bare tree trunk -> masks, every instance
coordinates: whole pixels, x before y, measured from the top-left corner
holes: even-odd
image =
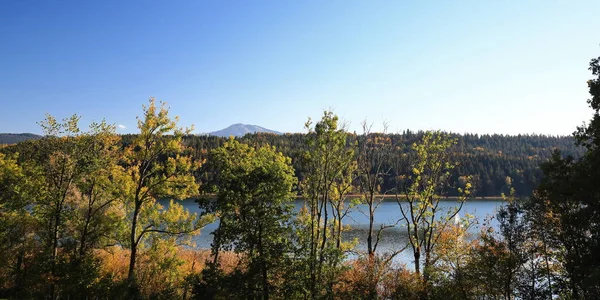
[[[367,241],[369,259],[374,257],[373,240],[373,234],[374,220],[373,199],[372,194],[368,204],[369,208],[369,225]]]

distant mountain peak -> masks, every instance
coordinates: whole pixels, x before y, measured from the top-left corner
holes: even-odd
[[[209,135],[217,136],[222,137],[227,137],[231,136],[240,137],[245,135],[249,133],[258,133],[260,132],[276,134],[278,135],[283,133],[268,129],[260,126],[248,124],[236,123],[225,128],[221,130],[210,132]]]

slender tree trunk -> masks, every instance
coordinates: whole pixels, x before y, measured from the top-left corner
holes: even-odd
[[[419,278],[421,274],[420,265],[421,267],[420,262],[421,250],[419,241],[418,226],[415,225],[417,224],[413,224],[413,236],[414,240],[413,245],[413,251],[415,262],[415,272]]]
[[[58,254],[59,229],[59,225],[61,221],[60,215],[61,211],[57,206],[57,210],[55,211],[54,222],[52,232],[52,238],[51,261],[51,275],[50,290],[49,294],[51,300],[56,298],[56,287],[54,282],[56,274],[56,262]],[[60,206],[60,204],[57,205]]]
[[[24,245],[22,245],[22,247],[19,252],[17,256],[17,259],[15,267],[14,278],[14,283],[17,296],[19,294],[23,287],[23,279],[24,277],[22,273],[23,264],[25,253],[24,249]]]
[[[508,277],[509,275],[509,277],[505,285],[505,292],[504,290],[505,295],[505,299],[509,299],[508,300],[512,299],[511,294],[511,285],[512,279],[511,281],[512,276],[512,272],[509,272]]]
[[[548,292],[551,299],[553,295],[552,290],[552,286],[551,273],[549,261],[547,246],[545,233],[542,233],[542,241],[544,249],[544,257],[545,261],[546,273],[548,284]]]
[[[92,209],[91,204],[90,204],[84,225],[80,242],[79,253],[79,257],[81,258],[84,256],[86,247],[85,245],[87,241],[88,230],[91,219]]]
[[[260,262],[261,266],[262,284],[263,300],[268,300],[269,298],[269,293],[268,274],[268,270],[262,242],[262,228],[263,227],[259,226],[258,235],[258,249]]]
[[[137,220],[141,204],[137,199],[135,202],[135,206],[133,214],[131,230],[130,235],[131,250],[130,255],[130,260],[128,274],[128,280],[131,287],[135,284],[135,273],[134,275],[135,268],[137,249],[137,231],[136,233],[137,225]]]
[[[373,241],[373,234],[374,220],[373,201],[372,196],[368,203],[369,207],[369,228],[367,240],[368,252],[369,258],[373,258],[374,256]]]
[[[375,215],[374,206],[373,208],[374,200],[374,194],[372,191],[369,195],[368,206],[369,204],[369,230],[367,239],[368,249],[368,264],[369,272],[368,274],[371,284],[368,298],[371,300],[377,299],[377,287],[379,280],[379,274],[375,274],[376,270],[375,249],[373,243],[374,213]]]
[[[343,200],[341,199],[340,198],[340,203],[338,203],[337,211],[338,215],[337,234],[336,247],[339,249],[341,249],[341,244],[342,236],[341,238],[342,230],[342,207],[340,207],[344,204],[341,201]]]
[[[221,229],[224,225],[226,221],[226,219],[225,218],[221,218],[217,229],[215,232],[212,248],[213,256],[213,265],[217,267],[220,252],[221,234]]]
[[[51,256],[52,260],[52,271],[54,274],[54,267],[56,263],[56,259],[58,255],[58,249],[59,231],[60,215],[60,211],[57,211],[55,214],[53,230],[52,235],[52,252]]]
[[[311,232],[310,255],[310,263],[309,261],[310,269],[310,291],[312,300],[316,299],[316,265],[317,257],[316,253],[319,234],[320,222],[320,212],[318,212],[321,208],[320,209],[318,198],[311,200]],[[317,229],[315,232],[315,222],[317,225]],[[316,222],[314,221],[316,217]]]
[[[421,275],[420,264],[420,248],[421,247],[417,246],[414,251],[415,267],[415,273],[420,276]]]
[[[320,280],[321,278],[322,265],[323,265],[325,258],[324,254],[324,250],[326,245],[327,237],[327,229],[326,231],[328,219],[327,201],[328,197],[326,193],[323,201],[324,205],[324,214],[323,218],[324,222],[324,229],[322,232],[322,239],[319,251],[319,263],[317,269],[318,277],[317,275],[317,280]]]
[[[428,282],[430,278],[430,262],[431,264],[430,257],[430,250],[427,249],[427,247],[425,247],[425,259],[423,267],[423,278],[425,287],[427,287]]]

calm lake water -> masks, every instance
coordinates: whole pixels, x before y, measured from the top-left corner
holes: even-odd
[[[467,213],[474,216],[477,222],[469,231],[475,233],[479,232],[480,227],[486,220],[490,216],[495,215],[500,206],[504,203],[501,199],[487,199],[483,200],[469,200],[465,202],[459,216],[463,219]],[[367,205],[359,205],[351,209],[349,214],[345,220],[345,224],[351,225],[351,229],[344,234],[344,239],[349,240],[358,239],[357,251],[362,251],[366,252],[366,238],[368,230],[368,217],[360,211],[368,212]],[[382,237],[377,249],[378,253],[388,252],[392,252],[405,246],[407,242],[406,228],[399,223],[396,227],[387,229],[383,232]],[[400,218],[401,214],[397,201],[384,201],[379,207],[376,212],[375,219],[375,228],[379,228],[380,224],[394,224]],[[211,232],[217,228],[217,222],[205,226],[195,240],[197,248],[209,248],[212,240]],[[198,204],[192,200],[185,200],[180,202],[189,212],[201,213]],[[446,210],[459,206],[456,200],[443,200],[439,205]],[[397,257],[399,261],[412,265],[410,252],[405,251]],[[294,202],[295,211],[298,211],[304,204],[304,200],[299,199]],[[496,223],[492,221],[491,225],[496,227]],[[168,201],[160,201],[164,204],[168,204]]]

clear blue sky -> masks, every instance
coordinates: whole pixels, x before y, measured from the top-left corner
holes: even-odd
[[[136,132],[135,118],[150,96],[166,101],[183,126],[194,124],[197,133],[217,130],[234,123],[249,123],[285,132],[301,132],[307,117],[319,118],[322,110],[330,108],[350,123],[350,130],[356,130],[364,118],[377,124],[387,119],[391,131],[410,129],[441,129],[454,132],[569,134],[592,115],[585,102],[588,97],[586,82],[591,76],[587,69],[590,58],[600,56],[600,1],[517,0],[359,1],[201,1],[46,1],[0,0],[0,132],[42,132],[36,124],[48,112],[61,119],[75,113],[83,116],[82,124],[106,118],[109,122],[126,126],[119,132]]]

